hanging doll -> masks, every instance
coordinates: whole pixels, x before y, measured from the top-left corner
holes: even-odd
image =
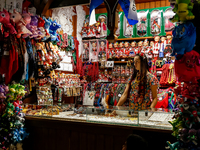
[[[124,45],[125,49],[124,47],[125,50],[124,53],[124,58],[128,58],[129,54],[129,50],[130,48],[129,44],[130,46],[129,42],[126,41]]]
[[[30,34],[31,35],[32,34],[31,31],[29,31],[26,27],[26,22],[25,21],[20,14],[20,13],[14,10],[14,12],[9,16],[11,16],[10,19],[14,25],[15,24],[16,24],[17,34],[17,38],[20,38],[22,34]]]
[[[30,26],[27,26],[27,27],[32,33],[32,35],[30,35],[30,39],[31,38],[39,39],[39,35],[38,24],[38,16],[31,16],[31,19]]]
[[[159,58],[163,58],[164,56],[164,51],[166,44],[166,38],[165,37],[161,37],[161,40],[159,52]]]
[[[149,44],[148,46],[149,42],[147,39],[145,39],[143,45],[143,54],[144,52],[147,56],[149,49]]]
[[[166,35],[166,39],[167,37],[166,41],[166,45],[164,51],[164,55],[167,57],[171,57],[172,50],[171,46],[172,36],[172,32],[167,32]]]
[[[95,30],[96,38],[100,38],[100,30],[101,30],[99,21],[97,21],[95,25]]]
[[[51,41],[57,41],[58,43],[59,39],[58,41],[57,32],[56,34],[57,29],[61,28],[61,25],[56,22],[56,20],[52,21],[53,20],[49,20],[51,21],[50,29],[49,27],[49,32],[51,37]]]
[[[45,21],[44,27],[46,34],[44,38],[43,37],[42,41],[46,41],[49,37],[50,38],[49,30],[51,23],[51,21],[47,19],[44,17],[43,16],[43,20]]]
[[[140,41],[138,42],[137,51],[135,52],[139,53],[143,52],[143,41]]]
[[[151,33],[155,35],[155,34],[159,34],[161,31],[161,12],[158,10],[153,10],[151,13]]]
[[[26,12],[23,12],[22,17],[26,23],[26,24],[27,30],[29,25],[30,25],[31,21],[31,14]],[[29,36],[31,34],[25,34],[21,37],[25,38]]]
[[[115,58],[119,59],[119,54],[118,56],[119,51],[118,53],[119,49],[118,42],[115,42],[114,45],[114,50],[115,52],[113,54],[113,58]]]
[[[84,38],[88,37],[88,23],[85,21],[81,31],[81,35],[83,39]]]
[[[100,29],[101,27],[100,33],[100,37],[106,37],[107,35],[107,27],[105,23],[105,21],[106,21],[104,17],[101,17],[100,20]]]
[[[108,56],[107,55],[108,59],[112,59],[113,57],[114,50],[113,45],[113,43],[109,43]]]
[[[159,44],[160,37],[159,36],[155,36],[154,39],[154,47],[153,48],[154,58],[158,59],[157,58],[159,54],[160,46],[160,42]]]
[[[129,49],[129,56],[128,54],[129,58],[134,58],[134,57],[136,53],[136,46],[137,46],[135,41],[131,42],[131,47]]]
[[[141,36],[144,36],[146,34],[147,30],[146,21],[147,21],[146,14],[145,16],[141,16],[139,19],[139,23],[137,25],[137,34]]]
[[[88,42],[84,42],[83,45],[83,61],[88,61],[89,59],[89,43]]]
[[[11,34],[16,34],[17,33],[14,27],[10,22],[10,16],[8,12],[4,9],[3,8],[3,13],[1,10],[0,13],[0,21],[3,25],[3,30],[2,30],[4,34],[4,37],[8,37],[10,33]]]

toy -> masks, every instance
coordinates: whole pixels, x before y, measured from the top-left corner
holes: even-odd
[[[151,13],[151,20],[150,24],[151,22],[150,26],[151,28],[150,27],[151,33],[151,34],[156,35],[158,35],[161,31],[161,11],[159,10],[153,10]]]
[[[84,42],[83,45],[83,54],[82,52],[83,57],[83,61],[88,61],[89,59],[89,43],[88,42]]]
[[[101,28],[100,33],[100,37],[106,37],[107,35],[107,28],[105,22],[105,17],[102,16],[100,19],[100,30]]]
[[[164,52],[166,44],[165,38],[166,39],[165,37],[161,37],[161,40],[159,52],[159,58],[163,58],[164,56]]]
[[[134,41],[132,42],[131,43],[131,47],[129,48],[129,52],[128,57],[130,58],[134,58],[136,49],[136,42]]]
[[[113,54],[113,58],[117,58],[118,60],[119,56],[118,53],[119,49],[118,42],[115,42],[114,44],[114,48],[115,52]]]
[[[53,20],[49,20],[51,21],[50,29],[49,27],[49,32],[51,37],[51,41],[59,41],[57,35],[56,30],[57,32],[57,29],[61,28],[61,25],[56,22],[56,20],[52,21]]]
[[[124,42],[120,42],[119,45],[119,50],[117,56],[118,54],[119,58],[124,58],[125,51],[124,46]]]
[[[14,27],[10,22],[10,16],[8,12],[4,9],[3,8],[3,13],[1,10],[0,13],[0,21],[3,25],[3,29],[4,37],[8,37],[10,33],[11,34],[16,34],[17,33]]]
[[[143,51],[142,52],[146,54],[148,54],[149,48],[149,44],[148,46],[149,42],[146,38],[143,43]]]
[[[47,19],[44,17],[43,16],[43,20],[45,21],[44,27],[46,34],[44,38],[43,37],[42,41],[46,41],[49,37],[50,39],[49,29],[51,25],[51,21]]]
[[[95,33],[96,30],[94,25],[90,25],[89,28],[88,33],[88,37],[95,37],[96,35],[96,31]]]
[[[108,56],[107,55],[108,59],[112,59],[114,51],[113,44],[114,43],[109,43]]]
[[[39,17],[38,20],[38,29],[40,33],[39,35],[40,37],[39,36],[40,39],[45,37],[46,33],[46,32],[44,28],[45,22],[42,18],[43,17]]]
[[[38,23],[38,16],[31,16],[31,21],[29,25],[27,25],[27,27],[32,33],[32,35],[30,35],[30,38],[37,38],[38,36],[38,27],[37,29]]]
[[[138,44],[137,48],[136,53],[140,53],[143,52],[143,41],[139,41]]]
[[[171,44],[172,38],[172,32],[167,32],[166,35],[167,40],[166,41],[166,45],[164,50],[164,54],[166,57],[170,57],[172,52]]]
[[[85,20],[84,25],[82,28],[81,33],[82,38],[84,38],[88,37],[88,24]]]
[[[147,32],[147,12],[140,11],[142,12],[138,12],[138,20],[139,22],[137,24],[137,34],[140,36],[144,36]]]
[[[22,34],[28,34],[32,35],[31,31],[29,31],[26,27],[26,22],[25,21],[20,14],[20,13],[14,10],[15,11],[11,14],[10,19],[14,25],[15,24],[16,24],[17,34],[17,38],[20,38]]]
[[[175,61],[175,69],[176,77],[177,75],[179,81],[182,82],[188,82],[197,83],[197,81],[200,77],[200,56],[196,51],[192,50],[191,52],[187,52],[186,55],[185,53],[181,59]]]
[[[160,42],[159,44],[160,37],[159,36],[155,36],[154,39],[154,43],[153,50],[154,58],[157,58],[159,53],[160,47]]]
[[[133,33],[133,26],[129,24],[127,18],[126,20],[126,25],[125,32],[125,36],[130,37],[132,37]]]
[[[173,31],[173,37],[171,45],[173,52],[171,55],[172,56],[182,55],[186,53],[186,52],[190,52],[193,48],[195,44],[196,40],[196,27],[190,22],[186,22],[188,23],[179,24],[178,27],[177,25]]]
[[[195,17],[192,12],[193,7],[193,3],[189,0],[179,0],[175,5],[174,9],[172,10],[176,13],[175,16],[170,20],[173,22],[179,22],[177,21],[185,22],[185,21],[194,19]]]
[[[129,44],[130,43],[126,41],[124,45],[125,49],[124,47],[124,53],[123,58],[128,58],[129,54],[129,48],[130,50]]]
[[[97,23],[95,25],[95,30],[96,38],[100,38],[100,31],[101,27],[100,29],[100,24],[98,20]]]
[[[22,17],[26,23],[26,27],[28,28],[30,24],[31,20],[31,14],[29,13],[23,12]],[[25,34],[21,37],[25,38],[29,36],[31,34]]]

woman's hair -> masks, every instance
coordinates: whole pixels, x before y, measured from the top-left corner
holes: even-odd
[[[144,56],[142,56],[138,54],[136,54],[135,57],[138,56],[140,60],[140,75],[139,89],[138,93],[139,97],[140,97],[142,93],[144,97],[145,95],[145,91],[146,87],[147,75],[146,77],[147,72],[149,69],[148,65],[147,58],[144,54]],[[136,77],[138,72],[139,72],[138,69],[137,71],[135,67],[133,64],[134,69],[131,79],[129,91],[130,94],[131,87],[131,83],[134,79],[135,80]],[[143,89],[141,88],[143,85]]]
[[[127,138],[126,142],[127,150],[146,150],[148,149],[148,145],[145,139],[144,140],[141,136],[134,134],[130,134]]]

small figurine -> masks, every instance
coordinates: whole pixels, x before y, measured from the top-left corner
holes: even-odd
[[[134,40],[132,43],[131,41],[131,47],[129,49],[129,56],[128,54],[129,58],[134,58],[134,57],[136,53],[136,45],[137,47],[136,43],[137,44]]]
[[[154,44],[153,48],[154,58],[157,58],[159,53],[160,47],[160,42],[159,44],[160,37],[159,36],[155,36],[154,39]]]
[[[88,37],[88,24],[85,20],[84,25],[82,28],[81,33],[82,38],[84,38]]]
[[[105,23],[105,17],[101,17],[100,20],[100,29],[101,27],[100,33],[100,37],[106,37],[107,35],[107,27]]]
[[[150,43],[149,50],[147,56],[149,59],[153,59],[154,57],[153,51],[154,43],[152,40]]]
[[[96,30],[94,25],[90,25],[89,28],[88,33],[88,37],[95,37],[96,35]]]
[[[164,51],[166,44],[166,39],[163,35],[163,37],[161,37],[161,40],[159,52],[159,58],[163,58],[164,56]]]
[[[106,51],[106,41],[102,41],[104,40],[100,41],[99,42],[100,46],[99,50],[99,54],[100,56],[98,57],[102,58],[100,59],[104,61],[107,60]]]
[[[126,23],[125,36],[130,37],[132,37],[133,33],[133,26],[129,24],[127,19],[126,18]]]
[[[114,50],[113,45],[113,43],[109,43],[109,44],[108,57],[107,55],[108,59],[112,59],[113,57]]]
[[[118,53],[119,49],[118,42],[115,42],[114,44],[114,48],[115,52],[113,54],[113,58],[115,58],[119,59],[119,54],[118,56],[119,51]]]
[[[141,53],[143,50],[143,41],[140,41],[138,42],[137,53]]]
[[[125,49],[124,48],[124,42],[120,42],[119,46],[119,50],[117,56],[118,54],[119,58],[124,58]]]
[[[96,41],[92,41],[91,44],[92,48],[91,46],[91,49],[90,53],[91,51],[90,56],[90,61],[97,61],[98,57],[97,48],[97,42]]]
[[[147,39],[145,39],[143,45],[143,53],[148,54],[149,48],[149,44],[148,46],[149,42]]]
[[[141,36],[144,36],[147,32],[147,28],[146,23],[147,19],[146,16],[143,16],[139,18],[139,21],[137,25],[137,34]]]
[[[128,58],[129,54],[130,46],[129,47],[129,42],[126,41],[124,45],[125,46],[124,51],[124,56],[123,54],[124,57],[122,58]]]

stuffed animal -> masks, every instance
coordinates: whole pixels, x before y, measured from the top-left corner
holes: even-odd
[[[56,30],[57,32],[57,29],[61,28],[61,25],[56,22],[56,20],[52,21],[53,20],[49,20],[51,21],[51,24],[49,32],[51,36],[51,41],[59,41],[57,35]]]
[[[196,27],[190,22],[186,22],[188,23],[179,24],[178,27],[177,25],[173,31],[173,37],[171,45],[173,51],[171,55],[172,56],[182,55],[186,53],[186,52],[190,52],[193,48],[195,44],[196,38]]]
[[[45,22],[40,16],[38,19],[38,26],[39,34],[40,38],[44,38],[46,34],[46,32],[44,28]]]
[[[31,16],[31,21],[29,25],[27,27],[32,33],[32,35],[30,35],[30,38],[34,38],[38,37],[38,28],[37,30],[38,22],[38,17],[36,16]]]
[[[10,21],[11,20],[13,24],[16,24],[17,34],[17,38],[20,38],[22,34],[28,34],[32,35],[31,31],[29,31],[26,27],[26,22],[25,21],[20,14],[20,13],[15,10],[14,10],[10,17]]]
[[[22,17],[26,23],[26,24],[27,29],[30,25],[31,19],[31,14],[28,12],[29,13],[25,12],[22,14]],[[25,34],[21,37],[25,38],[29,36],[31,34]]]
[[[176,0],[177,4],[176,2],[174,9],[173,10],[176,14],[172,19],[171,21],[174,22],[178,22],[180,20],[181,22],[185,22],[185,21],[194,19],[195,17],[192,12],[193,6],[194,4],[190,1],[192,0]]]
[[[42,41],[46,41],[49,37],[50,39],[49,29],[51,25],[51,21],[47,19],[44,17],[43,16],[43,20],[45,21],[44,27],[46,34],[46,35],[42,40]]]
[[[4,12],[0,11],[0,21],[3,25],[3,30],[5,30],[4,33],[4,37],[8,37],[10,33],[11,34],[16,34],[17,33],[14,27],[10,22],[10,16],[8,12],[4,9],[3,8],[3,11]]]

